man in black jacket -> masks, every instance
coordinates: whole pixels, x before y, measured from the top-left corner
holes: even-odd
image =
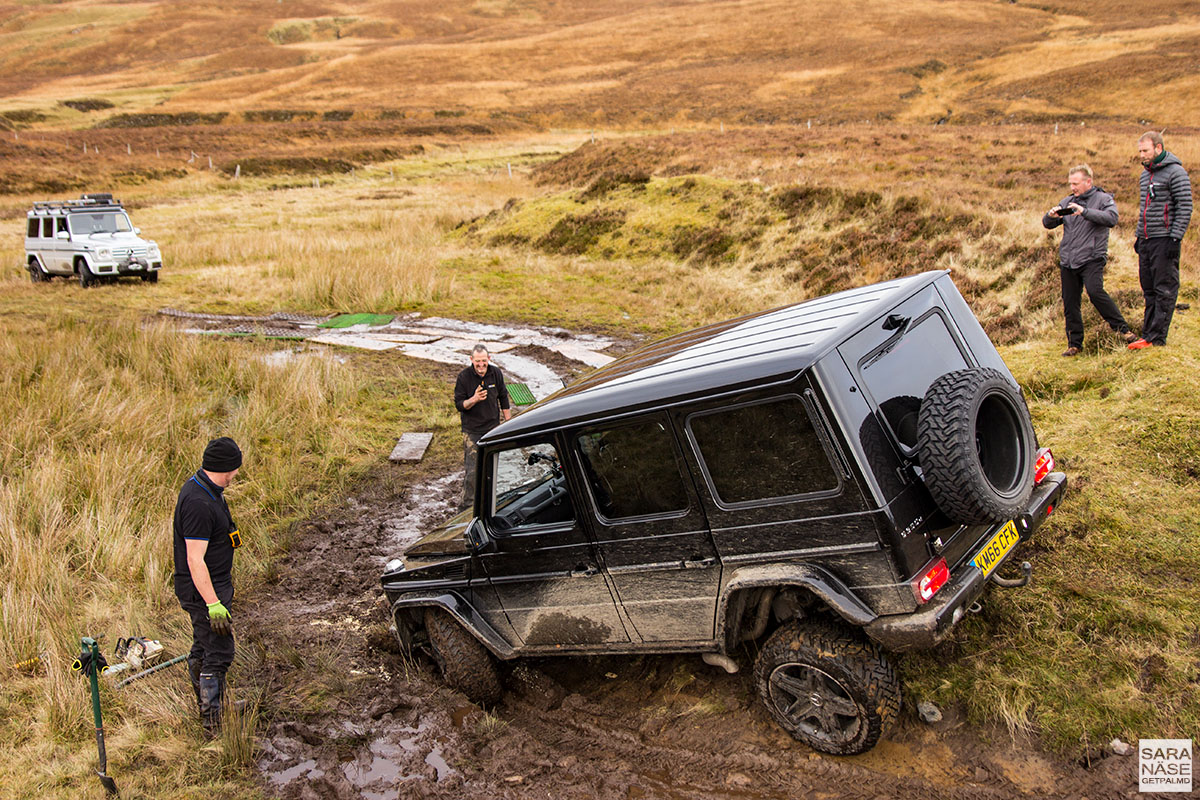
[[[1135,246],[1139,261],[1139,277],[1145,300],[1144,324],[1141,338],[1128,346],[1133,350],[1165,345],[1179,289],[1179,267],[1182,239],[1189,225],[1193,202],[1189,176],[1177,157],[1164,149],[1163,138],[1160,133],[1151,131],[1143,134],[1138,140],[1138,151],[1144,170],[1140,177],[1139,207],[1140,215]]]
[[[194,641],[188,659],[189,672],[205,729],[211,734],[220,728],[226,672],[235,657],[230,610],[234,594],[232,571],[235,550],[241,546],[241,539],[223,494],[241,468],[242,452],[230,437],[211,440],[205,449],[201,468],[186,481],[179,494],[173,520],[174,556],[174,589],[181,606],[191,617]]]
[[[1136,339],[1116,304],[1104,289],[1103,283],[1110,229],[1118,223],[1118,212],[1112,196],[1093,184],[1093,172],[1086,163],[1069,169],[1068,180],[1072,193],[1044,215],[1042,223],[1047,230],[1063,225],[1064,229],[1059,252],[1062,296],[1068,346],[1062,356],[1071,357],[1080,354],[1083,343],[1084,329],[1081,311],[1082,290],[1086,287],[1089,299],[1105,322],[1128,344]]]
[[[490,357],[485,345],[477,344],[471,353],[471,366],[463,370],[457,378],[454,394],[455,405],[460,413],[464,452],[464,489],[460,508],[466,508],[474,504],[476,465],[478,452],[477,445],[479,438],[499,424],[502,416],[505,421],[511,418],[509,398],[501,371],[490,363]]]

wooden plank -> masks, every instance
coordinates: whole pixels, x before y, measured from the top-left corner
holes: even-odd
[[[401,436],[389,457],[390,461],[420,461],[423,457],[432,440],[433,433],[406,433]]]

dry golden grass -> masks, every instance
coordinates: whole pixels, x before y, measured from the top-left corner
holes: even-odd
[[[1069,0],[1051,8],[976,0],[904,0],[887,4],[825,0],[798,5],[780,0],[754,0],[748,3],[600,2],[427,2],[289,3],[286,7],[251,1],[101,5],[77,1],[17,6],[0,27],[0,109],[40,111],[56,121],[85,126],[106,115],[130,111],[252,111],[260,109],[402,109],[412,113],[454,111],[572,125],[727,123],[888,120],[964,120],[1145,119],[1174,127],[1190,123],[1200,109],[1196,58],[1200,16],[1194,4],[1168,0],[1139,4]],[[82,96],[105,96],[119,105],[112,112],[65,112],[57,103]]]

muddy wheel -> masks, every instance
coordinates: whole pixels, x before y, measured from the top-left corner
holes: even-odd
[[[502,693],[502,689],[497,665],[485,647],[461,627],[449,613],[440,609],[428,609],[424,618],[433,656],[447,684],[460,691],[473,702],[489,706],[498,701]]]
[[[865,752],[873,747],[898,717],[901,700],[899,681],[891,665],[876,646],[845,629],[822,623],[799,624],[793,621],[780,627],[768,638],[755,663],[755,681],[759,694],[772,717],[796,739],[821,752],[838,755],[851,755]]]
[[[46,282],[50,280],[50,276],[43,271],[36,257],[30,257],[28,265],[28,269],[32,282],[37,283],[42,282]]]
[[[143,282],[156,283],[158,282],[158,272],[144,272],[140,277]]]
[[[85,259],[77,259],[76,266],[80,284],[82,288],[90,288],[97,280],[97,276],[93,274]]]
[[[1033,487],[1034,433],[1026,406],[1018,390],[996,369],[967,369],[944,374],[930,386],[920,407],[917,450],[926,485],[941,510],[954,521],[964,524],[981,524],[1007,521],[1022,512],[1027,504]]]

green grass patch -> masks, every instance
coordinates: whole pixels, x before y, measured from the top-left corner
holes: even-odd
[[[342,314],[320,323],[319,327],[325,328],[340,329],[362,324],[374,326],[386,325],[394,319],[393,315],[365,313],[356,313],[352,314]]]

